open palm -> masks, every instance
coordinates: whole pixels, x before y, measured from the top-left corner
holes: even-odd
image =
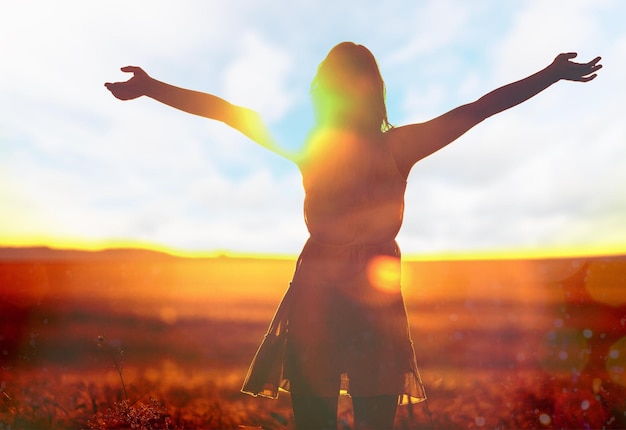
[[[587,82],[595,78],[596,76],[595,72],[603,66],[597,63],[601,60],[601,57],[597,57],[587,63],[578,63],[570,61],[577,56],[577,53],[571,52],[560,54],[556,57],[551,66],[556,75],[560,79],[583,82]]]
[[[120,68],[124,72],[133,73],[133,77],[124,82],[105,83],[105,87],[117,98],[121,100],[129,100],[137,98],[146,94],[146,92],[150,79],[149,75],[144,70],[139,67],[133,66],[128,66]]]

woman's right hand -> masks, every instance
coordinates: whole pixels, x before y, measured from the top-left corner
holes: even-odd
[[[140,67],[132,66],[121,67],[121,71],[134,74],[128,81],[111,83],[105,83],[105,87],[117,98],[121,100],[131,100],[147,94],[149,84],[152,78],[142,69]]]

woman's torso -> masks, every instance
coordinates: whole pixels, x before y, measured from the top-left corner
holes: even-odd
[[[306,223],[312,240],[320,243],[339,246],[380,244],[394,240],[402,223],[406,180],[398,170],[391,150],[384,134],[370,135],[360,135],[346,131],[329,131],[319,133],[312,138],[310,155],[301,168],[305,193],[304,211]]]
[[[394,239],[402,225],[406,179],[397,169],[391,149],[388,145],[385,134],[361,135],[342,130],[318,132],[311,138],[307,160],[300,165],[305,192],[304,213],[310,237],[302,252],[294,282],[321,285],[347,285],[355,283],[363,283],[368,264],[379,255],[399,258],[400,254]]]

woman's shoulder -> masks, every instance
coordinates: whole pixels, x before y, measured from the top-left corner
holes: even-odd
[[[414,155],[420,152],[420,148],[425,140],[427,140],[427,131],[422,122],[398,127],[391,128],[384,133],[385,142],[390,151],[399,171],[406,179],[412,167],[419,158]]]

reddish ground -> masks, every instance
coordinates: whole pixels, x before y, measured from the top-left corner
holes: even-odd
[[[98,428],[122,426],[113,420],[125,414],[143,415],[148,426],[160,428],[250,428],[283,429],[293,426],[288,394],[276,401],[252,398],[238,393],[249,362],[290,279],[294,261],[226,258],[184,259],[146,251],[119,250],[95,253],[0,249],[0,428]],[[418,361],[429,398],[428,403],[399,407],[396,429],[431,428],[426,406],[431,410],[433,428],[626,428],[626,257],[568,259],[435,262],[408,262],[403,267],[403,285]],[[349,398],[341,398],[341,428],[350,426]]]

